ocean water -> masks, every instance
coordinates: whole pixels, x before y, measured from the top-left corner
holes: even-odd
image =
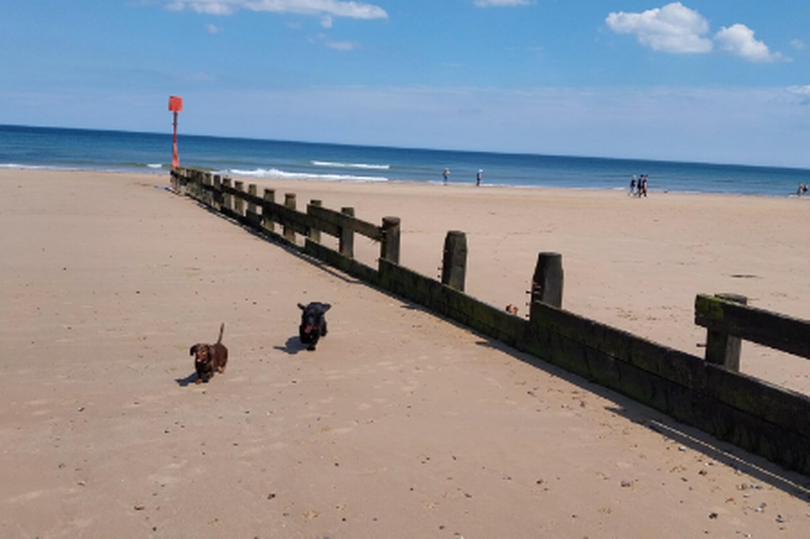
[[[650,193],[669,192],[719,193],[761,196],[795,196],[799,183],[810,183],[810,170],[789,168],[617,159],[379,147],[184,135],[177,136],[181,166],[200,168],[236,178],[243,177],[377,182],[398,181],[443,183],[442,172],[447,167],[450,171],[449,184],[474,184],[477,171],[483,170],[483,184],[501,186],[627,190],[632,175],[648,174]],[[169,174],[172,149],[172,133],[161,134],[13,126],[0,126],[0,168],[45,168],[75,170],[101,170]]]

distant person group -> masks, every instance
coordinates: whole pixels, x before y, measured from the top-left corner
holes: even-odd
[[[476,175],[476,186],[480,186],[482,182],[483,178],[483,170],[479,169]],[[446,186],[450,175],[450,171],[449,168],[444,168],[443,173],[443,182]]]
[[[648,191],[647,189],[649,176],[645,174],[639,176],[633,175],[631,180],[630,187],[629,196],[643,197],[647,198]]]
[[[799,184],[797,191],[797,197],[801,197],[807,194],[808,192],[808,184]]]

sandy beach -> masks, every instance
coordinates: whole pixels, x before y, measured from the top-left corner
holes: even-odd
[[[449,229],[466,232],[468,248],[467,292],[495,306],[518,305],[525,316],[528,289],[539,251],[561,252],[565,274],[563,308],[702,357],[706,331],[694,324],[694,298],[699,293],[733,293],[747,296],[749,305],[804,319],[810,319],[810,244],[805,237],[810,225],[810,199],[680,194],[653,192],[645,200],[627,196],[627,192],[426,185],[402,183],[380,184],[244,180],[277,191],[276,199],[283,202],[283,193],[296,193],[300,208],[312,199],[322,199],[327,208],[354,207],[357,216],[378,224],[386,214],[402,218],[402,264],[429,276],[439,276],[444,238]],[[810,395],[810,367],[805,359],[782,354],[752,343],[744,343],[741,371]],[[358,247],[358,258],[373,266],[379,250],[366,242],[364,251]]]
[[[165,190],[169,176],[5,170],[0,171],[0,344],[3,348],[0,383],[0,538],[189,537],[299,538],[748,537],[804,538],[810,526],[810,481],[556,368],[530,367],[522,354],[267,241]],[[626,193],[423,185],[256,181],[262,187],[297,193],[299,207],[316,198],[329,208],[353,207],[357,216],[373,223],[390,214],[402,218],[402,264],[435,277],[446,231],[464,230],[469,248],[467,292],[494,305],[518,304],[525,315],[529,282],[539,251],[562,252],[565,272],[564,308],[700,356],[706,332],[693,324],[693,302],[697,293],[731,292],[746,295],[751,305],[810,320],[810,243],[805,238],[810,222],[810,200],[652,193],[648,199],[629,198]],[[810,363],[748,343],[743,346],[742,371],[810,394]],[[330,333],[313,354],[297,345],[298,303],[317,300],[331,302]],[[214,341],[222,321],[231,357],[227,372],[196,386],[190,345]],[[357,238],[358,259],[373,265],[377,246]]]

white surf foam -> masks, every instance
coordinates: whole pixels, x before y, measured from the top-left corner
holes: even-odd
[[[335,162],[315,161],[311,161],[311,165],[338,168],[357,168],[362,169],[385,170],[390,170],[390,165],[367,164],[359,163],[345,163]]]
[[[237,176],[245,176],[261,178],[286,179],[312,180],[335,181],[374,182],[385,182],[389,179],[382,177],[332,174],[311,174],[287,172],[276,169],[259,169],[250,170],[232,169],[219,173],[224,175],[231,174]]]

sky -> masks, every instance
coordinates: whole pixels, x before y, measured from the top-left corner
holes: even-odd
[[[171,133],[170,94],[184,97],[179,134],[189,134],[388,146],[782,166],[810,168],[810,0],[440,0],[0,0],[0,124],[71,127]]]

